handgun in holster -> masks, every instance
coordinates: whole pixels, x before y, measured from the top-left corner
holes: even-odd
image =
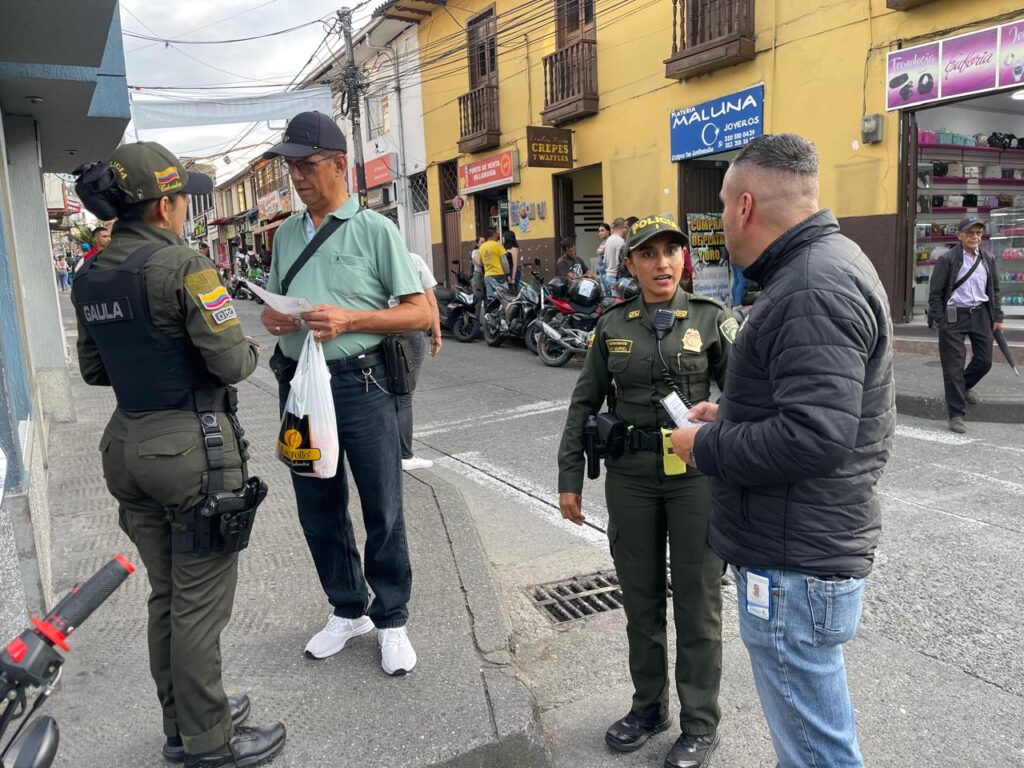
[[[169,514],[169,519],[176,526],[172,533],[172,552],[187,553],[198,555],[239,552],[248,546],[257,508],[267,496],[267,484],[257,477],[250,477],[239,491],[222,491],[210,493],[198,504],[190,508]]]
[[[612,412],[606,412],[599,414],[591,414],[586,418],[583,430],[585,455],[587,466],[587,477],[596,480],[600,475],[600,459],[605,458],[617,459],[623,454],[626,445],[627,425],[622,419]]]

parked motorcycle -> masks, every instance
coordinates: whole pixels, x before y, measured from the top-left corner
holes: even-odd
[[[438,284],[433,290],[437,303],[442,327],[450,331],[457,341],[465,343],[474,341],[480,335],[481,327],[476,298],[473,291],[470,278],[460,269],[460,260],[453,260],[452,264],[457,267],[451,271],[456,281],[452,289]]]
[[[541,274],[535,270],[530,271],[537,285],[522,280],[518,293],[504,289],[499,289],[492,298],[487,300],[481,316],[485,343],[493,347],[501,346],[507,338],[523,339],[529,349],[536,335],[526,331],[540,315],[545,303],[546,291]],[[541,261],[535,258],[534,265],[539,266]]]
[[[589,278],[579,278],[566,285],[564,281],[558,285],[554,279],[549,285],[552,309],[545,314],[540,323],[541,334],[536,351],[544,364],[553,367],[562,367],[576,355],[587,352],[589,340],[601,315],[612,307],[636,295],[639,290],[634,280],[626,277],[614,284],[611,294],[605,297],[599,281]]]

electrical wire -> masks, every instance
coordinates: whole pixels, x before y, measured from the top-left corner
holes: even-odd
[[[280,0],[265,0],[267,1],[253,7],[213,21],[185,31],[178,33],[180,35],[187,35],[244,15],[279,1]],[[160,44],[158,43],[149,43],[126,51],[126,53],[133,53]]]
[[[316,24],[323,24],[328,17],[322,17],[317,19],[285,29],[265,34],[242,38],[219,40],[193,40],[171,39],[145,35],[128,31],[122,32],[125,36],[170,46],[185,45],[220,45],[254,41],[289,33]]]

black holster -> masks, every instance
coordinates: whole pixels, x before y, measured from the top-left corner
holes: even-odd
[[[619,458],[625,450],[627,438],[627,424],[612,411],[599,414],[591,414],[586,418],[583,429],[584,449],[587,467],[587,476],[591,479],[597,479],[600,475],[600,458]]]
[[[267,485],[257,477],[250,477],[239,491],[221,491],[208,494],[202,502],[188,509],[170,514],[169,520],[178,527],[183,526],[185,530],[172,530],[171,542],[172,552],[199,555],[239,552],[248,546],[257,508],[267,495]]]
[[[410,394],[415,389],[415,372],[408,340],[402,335],[393,334],[385,337],[381,345],[388,382],[388,389],[392,394],[402,396]]]

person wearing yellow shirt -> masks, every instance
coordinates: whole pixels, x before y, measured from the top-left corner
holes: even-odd
[[[480,246],[479,256],[484,269],[484,277],[487,299],[491,299],[498,288],[506,287],[508,283],[508,275],[503,258],[506,254],[506,250],[499,240],[499,231],[492,227],[487,230],[486,241]]]

